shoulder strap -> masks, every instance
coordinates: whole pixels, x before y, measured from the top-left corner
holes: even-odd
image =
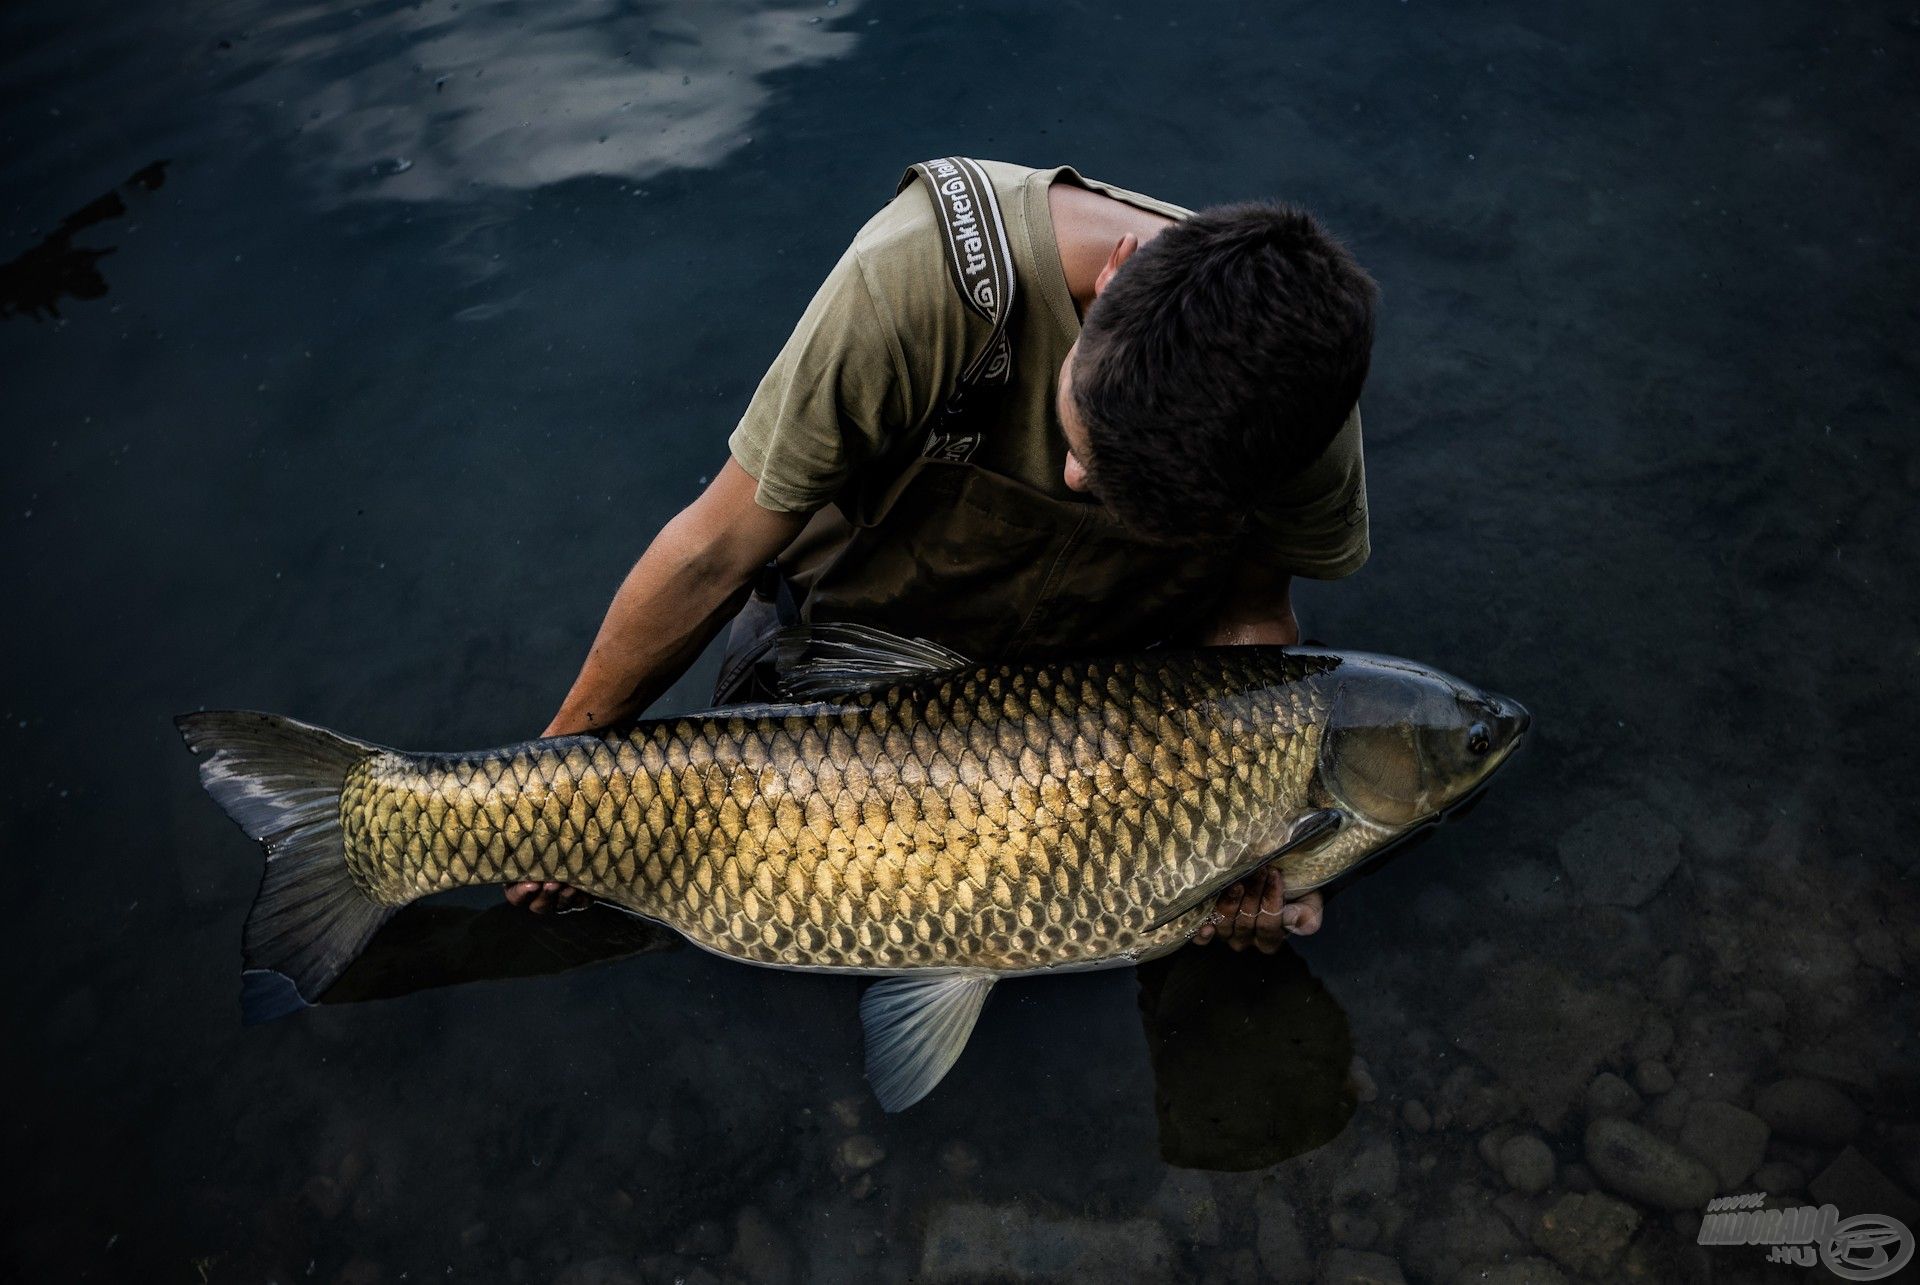
[[[1016,280],[1006,227],[991,181],[975,160],[947,156],[913,165],[904,174],[896,191],[903,191],[918,177],[926,182],[946,235],[949,278],[964,304],[992,327],[986,342],[963,370],[934,422],[923,454],[931,458],[964,461],[970,458],[982,440],[978,426],[966,422],[971,395],[986,386],[1007,384],[1012,376],[1012,348],[1008,329],[1015,299]]]

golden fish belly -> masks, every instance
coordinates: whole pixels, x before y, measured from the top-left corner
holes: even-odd
[[[352,876],[374,898],[395,904],[456,886],[532,879],[561,880],[666,923],[705,947],[750,962],[779,966],[887,971],[932,967],[1018,971],[1131,958],[1178,942],[1198,921],[1171,913],[1308,806],[1325,695],[1316,684],[1216,654],[1061,666],[986,668],[828,705],[658,720],[615,735],[560,738],[477,756],[376,755],[352,771],[341,804]]]

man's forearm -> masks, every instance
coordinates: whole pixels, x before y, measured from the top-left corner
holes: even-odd
[[[544,735],[562,735],[608,726],[636,717],[674,683],[735,611],[747,591],[748,573],[716,562],[702,542],[689,536],[678,519],[668,525],[632,568],[613,599],[580,672]]]

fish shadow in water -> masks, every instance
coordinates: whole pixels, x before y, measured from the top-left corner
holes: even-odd
[[[425,990],[474,982],[550,975],[593,964],[677,948],[682,939],[669,929],[600,904],[561,915],[537,916],[503,903],[483,909],[454,905],[415,904],[402,908],[371,940],[366,949],[318,1000],[329,1005],[395,998]]]
[[[1354,1052],[1348,1020],[1326,987],[1311,974],[1304,959],[1288,948],[1269,956],[1214,947],[1190,947],[1138,967],[1140,1008],[1155,1082],[1155,1105],[1162,1159],[1176,1167],[1221,1171],[1258,1170],[1325,1145],[1341,1134],[1355,1111],[1357,1098],[1348,1073]]]

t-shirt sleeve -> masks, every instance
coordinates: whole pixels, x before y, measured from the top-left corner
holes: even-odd
[[[1302,577],[1331,581],[1351,574],[1363,565],[1371,552],[1360,413],[1357,406],[1326,449],[1306,469],[1278,489],[1264,518],[1262,543],[1271,554],[1274,568]]]
[[[884,447],[886,426],[907,420],[897,337],[876,308],[857,248],[850,248],[822,284],[759,386],[729,440],[731,456],[757,481],[755,500],[761,507],[780,512],[807,513],[822,507],[837,496],[860,464]]]

